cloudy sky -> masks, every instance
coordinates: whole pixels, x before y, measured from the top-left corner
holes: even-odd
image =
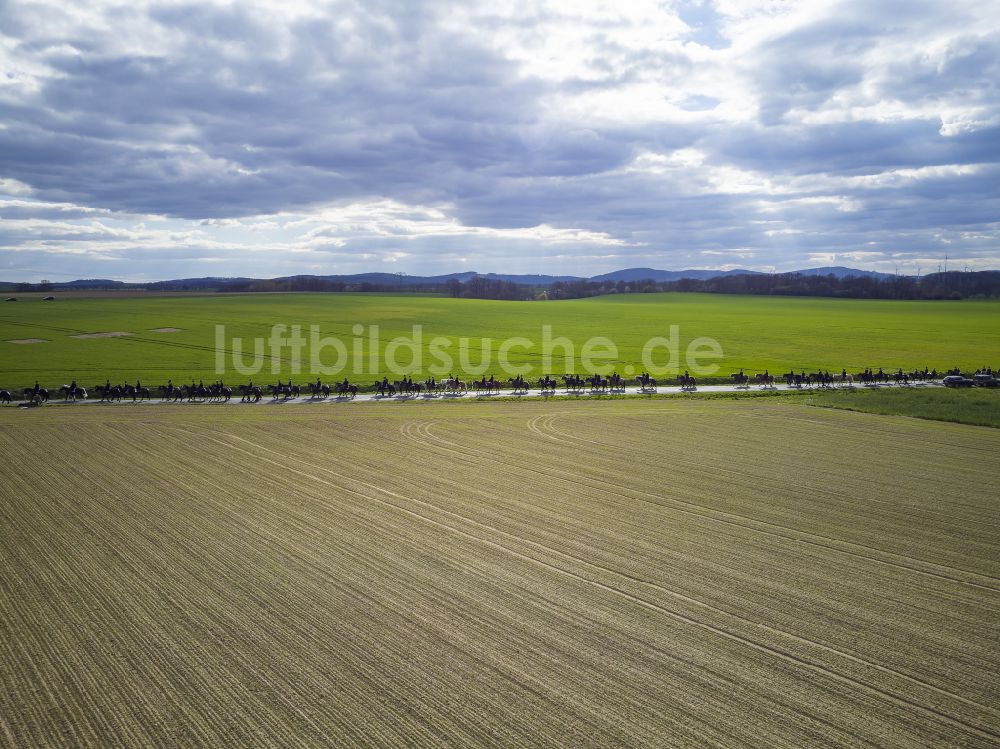
[[[910,273],[932,271],[949,255],[949,268],[1000,268],[1000,2],[996,0],[763,0],[473,2],[382,0],[209,3],[0,0],[0,280],[95,277],[135,280],[185,277],[386,271],[423,274],[464,271],[590,275],[624,267],[791,269],[833,264]]]

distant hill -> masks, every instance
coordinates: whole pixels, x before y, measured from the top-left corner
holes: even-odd
[[[54,289],[80,290],[124,288],[130,285],[125,282],[107,279],[80,279],[73,281],[52,283]]]
[[[664,283],[686,280],[703,281],[720,278],[770,275],[758,271],[743,269],[726,270],[692,269],[674,271],[640,267],[619,270],[587,278],[567,275],[478,273],[473,271],[427,276],[377,272],[333,275],[296,275],[267,279],[256,279],[244,277],[207,277],[176,279],[152,282],[131,283],[108,279],[84,279],[49,284],[46,289],[56,290],[143,289],[160,291],[179,290],[210,291],[250,285],[271,283],[286,287],[300,285],[313,289],[320,282],[357,286],[368,285],[388,289],[395,287],[414,289],[420,287],[442,287],[450,281],[466,282],[473,277],[536,287],[545,287],[560,282],[633,282],[645,280]],[[798,270],[779,275],[822,276],[833,276],[839,280],[852,277],[885,280],[895,278],[893,274],[856,269],[840,266],[831,266]],[[23,290],[24,284],[0,281],[0,292]]]
[[[823,267],[801,270],[792,272],[798,275],[809,276],[823,276],[832,275],[839,279],[851,277],[856,277],[873,278],[883,280],[894,278],[894,274],[890,274],[881,272],[860,270],[839,266]]]
[[[475,274],[488,279],[506,281],[524,285],[539,286],[543,286],[562,281],[569,281],[584,280],[580,277],[574,276],[529,275],[514,275],[502,274],[489,273],[485,274]]]
[[[630,268],[591,277],[587,280],[600,282],[607,281],[616,282],[620,281],[629,282],[644,280],[651,280],[659,282],[669,282],[684,279],[702,280],[733,275],[760,275],[758,271],[739,269],[725,271],[697,269],[674,271],[659,270],[650,268]]]
[[[476,275],[476,272],[465,272],[434,276],[424,276],[379,272],[371,272],[369,273],[342,275],[297,275],[267,279],[279,282],[285,281],[316,280],[357,284],[365,283],[378,285],[395,286],[436,285],[443,284],[452,279],[464,281]]]
[[[200,278],[179,279],[154,282],[131,284],[127,285],[134,288],[145,288],[151,290],[176,290],[180,289],[189,290],[214,290],[228,284],[243,282],[251,282],[257,279],[238,277],[204,277]]]

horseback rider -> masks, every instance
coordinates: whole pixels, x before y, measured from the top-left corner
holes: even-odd
[[[35,385],[34,383],[33,394],[34,396],[38,396],[39,393],[41,389],[39,382],[36,380]]]

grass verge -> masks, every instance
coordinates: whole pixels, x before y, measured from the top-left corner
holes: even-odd
[[[917,418],[1000,428],[1000,390],[969,389],[961,390],[942,388],[907,388],[875,389],[860,388],[852,390],[839,390],[823,392],[808,392],[794,398],[795,402],[821,407],[832,408],[887,415],[903,415]]]

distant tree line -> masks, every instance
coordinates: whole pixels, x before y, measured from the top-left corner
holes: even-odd
[[[1000,298],[1000,271],[934,273],[919,278],[908,276],[883,277],[786,274],[759,274],[722,276],[705,280],[685,279],[664,282],[647,279],[632,281],[559,281],[547,286],[533,286],[482,276],[474,276],[465,281],[450,279],[445,284],[422,283],[381,283],[335,280],[309,276],[261,280],[257,279],[172,281],[143,284],[122,284],[116,281],[109,289],[145,289],[153,291],[212,291],[230,293],[259,292],[397,292],[442,293],[452,297],[505,300],[568,299],[614,294],[666,292],[691,292],[760,295],[777,295],[872,299],[939,299]],[[21,283],[11,290],[22,292],[104,288],[98,282],[84,286],[79,282],[68,284],[46,283],[39,284]]]
[[[919,278],[904,276],[885,278],[862,276],[837,277],[833,275],[771,274],[724,276],[705,280],[685,279],[660,283],[650,279],[628,282],[596,282],[587,280],[554,283],[545,291],[548,299],[564,299],[623,293],[683,292],[764,295],[808,296],[871,299],[937,299],[1000,298],[1000,271],[935,273]]]
[[[475,276],[464,282],[452,279],[446,282],[445,287],[447,292],[451,297],[506,300],[526,300],[535,298],[539,292],[538,288],[503,280]]]
[[[444,289],[439,286],[400,283],[382,284],[367,282],[349,282],[312,277],[297,277],[285,279],[242,280],[222,283],[217,287],[217,291],[231,293],[256,292],[422,292],[435,291],[444,293]]]

